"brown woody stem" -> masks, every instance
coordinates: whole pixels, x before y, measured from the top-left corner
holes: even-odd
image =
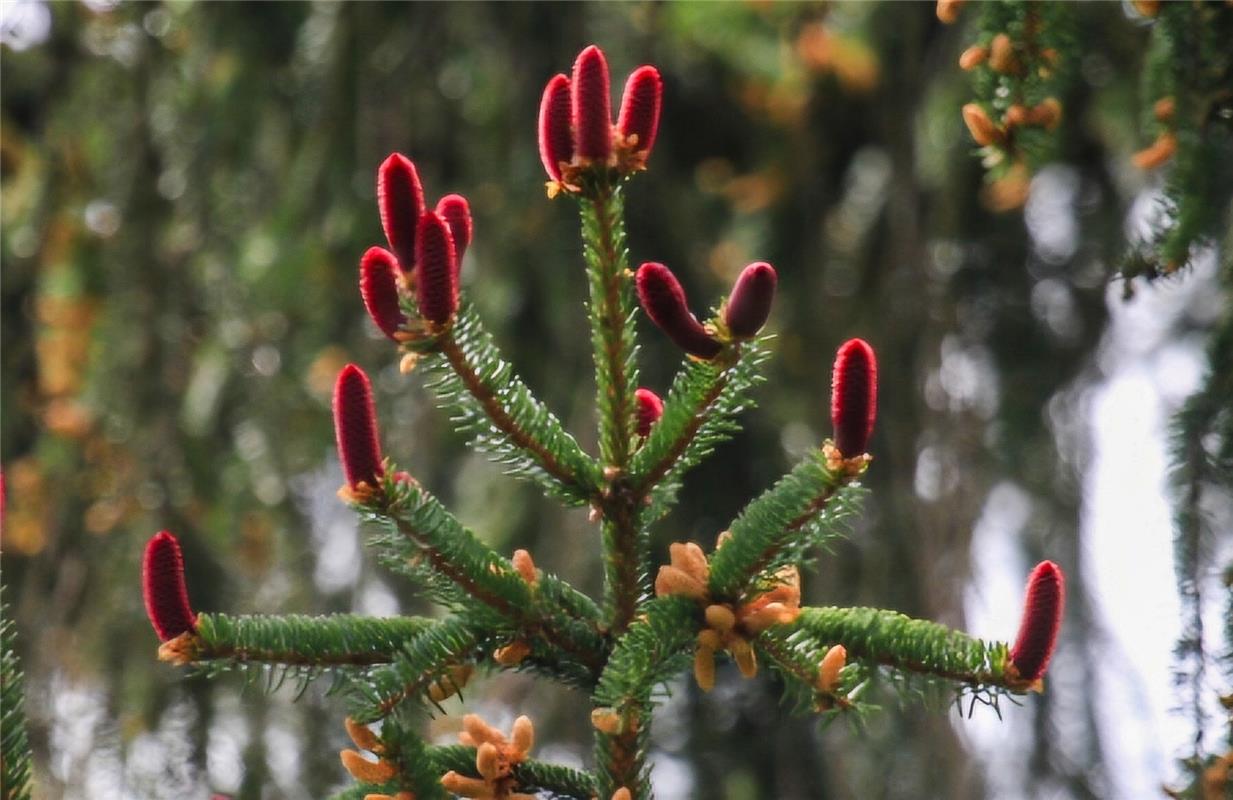
[[[587,487],[572,470],[563,464],[539,441],[518,425],[497,397],[481,379],[452,334],[448,332],[439,339],[438,347],[468,391],[482,407],[493,426],[508,436],[514,444],[530,453],[547,473],[565,485],[579,488],[585,495]]]

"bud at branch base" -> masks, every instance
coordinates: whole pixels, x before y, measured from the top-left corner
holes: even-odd
[[[635,399],[637,404],[636,413],[637,422],[636,431],[639,436],[644,437],[648,436],[654,424],[659,420],[663,413],[663,403],[660,397],[650,390],[645,388],[638,388],[635,393]]]

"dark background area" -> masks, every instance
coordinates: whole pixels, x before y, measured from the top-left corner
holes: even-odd
[[[415,590],[360,556],[351,515],[338,501],[328,396],[337,368],[352,359],[374,375],[387,451],[501,551],[527,546],[540,564],[598,593],[597,535],[582,511],[562,511],[463,447],[414,375],[399,375],[396,354],[365,318],[356,287],[358,256],[382,237],[374,196],[375,167],[394,149],[415,159],[431,198],[456,190],[471,199],[476,229],[463,284],[519,372],[591,450],[595,449],[584,275],[572,202],[546,199],[534,135],[541,88],[591,41],[609,54],[615,92],[635,65],[655,63],[666,77],[664,115],[650,170],[628,189],[630,259],[664,261],[682,278],[697,310],[718,301],[746,262],[767,259],[780,270],[776,354],[745,430],[688,478],[681,506],[655,531],[658,547],[687,538],[708,544],[743,505],[828,434],[829,369],[836,346],[855,335],[876,346],[882,379],[869,500],[851,538],[804,580],[810,603],[876,605],[962,627],[969,581],[1000,570],[1017,586],[1032,562],[1052,557],[1068,571],[1068,610],[1053,686],[1009,714],[997,761],[953,711],[894,701],[862,731],[789,717],[772,677],[745,683],[729,668],[710,697],[682,682],[661,715],[656,762],[665,797],[812,798],[1142,797],[1154,789],[1111,776],[1109,696],[1099,689],[1119,658],[1086,582],[1085,472],[1093,463],[1090,395],[1108,370],[1109,310],[1123,301],[1110,281],[1125,245],[1127,212],[1151,180],[1125,165],[1144,115],[1138,93],[1145,29],[1118,3],[1089,4],[1081,10],[1082,73],[1070,91],[1058,162],[1038,176],[1027,213],[993,214],[982,205],[982,171],[959,115],[970,85],[955,63],[966,34],[937,22],[932,4],[693,4],[29,4],[50,23],[45,40],[3,47],[3,370],[2,457],[10,498],[4,534],[4,584],[19,630],[41,797],[207,797],[207,788],[246,798],[322,797],[343,783],[341,703],[315,684],[299,701],[227,678],[206,683],[157,663],[137,584],[142,541],[164,527],[182,538],[195,607],[233,612],[425,611]],[[495,678],[470,690],[467,708],[534,709],[543,758],[586,759],[588,728],[576,695],[519,678]],[[1214,285],[1210,269],[1139,292],[1173,297],[1158,343],[1197,339],[1211,323],[1214,290],[1180,292],[1185,281]],[[1031,511],[1007,536],[1007,563],[974,560],[971,535],[996,488],[1012,486]],[[680,355],[648,325],[642,325],[643,378],[665,391]],[[1158,541],[1171,535],[1159,527],[1126,532]],[[1011,637],[1015,611],[989,636]]]

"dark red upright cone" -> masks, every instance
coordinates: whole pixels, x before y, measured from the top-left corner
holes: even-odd
[[[337,448],[347,484],[353,489],[362,483],[374,488],[384,473],[371,385],[367,375],[356,365],[348,364],[339,372],[334,391],[333,404],[334,424]]]
[[[747,339],[757,335],[769,317],[777,286],[777,275],[772,266],[764,262],[756,262],[747,266],[741,273],[734,285],[724,309],[724,320],[730,334],[737,339]]]
[[[625,87],[618,119],[618,129],[633,152],[643,152],[648,159],[656,138],[662,102],[663,86],[659,71],[652,65],[638,67],[629,77]]]
[[[1044,675],[1054,650],[1064,608],[1064,576],[1061,570],[1053,561],[1042,561],[1034,568],[1028,579],[1024,609],[1018,633],[1009,655],[1020,679],[1033,683]]]
[[[457,310],[459,301],[457,277],[458,273],[457,259],[453,238],[448,225],[440,215],[430,211],[421,217],[418,231],[419,257],[416,272],[416,291],[420,313],[427,320],[438,325],[443,325],[451,319]]]
[[[652,321],[680,347],[692,355],[706,359],[714,357],[723,346],[712,337],[690,311],[684,291],[679,282],[667,267],[660,263],[648,262],[641,266],[635,276],[636,288],[642,306]]]
[[[844,457],[851,458],[865,453],[872,433],[876,416],[877,374],[876,358],[872,346],[860,339],[851,339],[840,346],[834,363],[831,412],[836,447]]]
[[[654,392],[646,388],[638,388],[635,393],[637,422],[636,431],[639,436],[644,437],[648,436],[653,426],[662,416],[664,407],[661,398]]]
[[[184,575],[184,562],[179,544],[174,535],[167,531],[161,531],[148,541],[144,551],[142,571],[143,596],[148,617],[160,640],[165,642],[195,628],[196,618],[189,601]]]
[[[405,322],[405,317],[400,309],[396,275],[397,261],[393,254],[382,248],[373,246],[365,252],[360,263],[360,291],[365,306],[370,316],[378,328],[387,336],[393,339],[400,326]]]
[[[561,164],[572,162],[574,150],[571,126],[571,94],[569,78],[559,73],[548,82],[541,101],[538,130],[538,138],[541,160],[550,179],[558,182],[562,180]]]
[[[414,164],[403,155],[394,152],[381,165],[378,172],[377,194],[382,225],[391,249],[397,257],[401,270],[408,273],[414,268],[416,260],[416,241],[418,220],[425,211],[424,193]]]
[[[472,239],[473,227],[471,212],[466,198],[458,194],[451,194],[443,197],[438,201],[435,211],[447,223],[453,239],[455,250],[455,262],[456,268],[460,268],[463,256]]]
[[[602,51],[594,44],[584,49],[576,59],[571,80],[572,100],[571,110],[575,137],[575,152],[584,159],[603,162],[607,160],[612,150],[611,92],[608,66]]]

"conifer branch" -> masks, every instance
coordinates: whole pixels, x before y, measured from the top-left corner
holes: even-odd
[[[982,200],[993,211],[1007,211],[1021,207],[1027,200],[1032,172],[1053,158],[1059,144],[1057,131],[1063,119],[1062,99],[1073,77],[1075,13],[1064,3],[1036,3],[1023,0],[1005,0],[981,4],[980,30],[976,41],[960,56],[960,66],[974,75],[975,101],[964,106],[961,113],[989,173]]]
[[[643,566],[646,536],[637,530],[637,524],[629,521],[625,507],[613,510],[614,518],[604,520],[601,527],[601,533],[605,558],[605,605],[610,611],[612,630],[618,633],[625,631],[634,616],[639,601],[648,591],[647,569]]]
[[[423,488],[390,478],[385,481],[382,504],[359,507],[386,532],[373,541],[385,551],[385,562],[397,565],[425,579],[436,598],[492,629],[503,629],[520,639],[539,639],[561,651],[564,657],[596,675],[601,667],[604,643],[597,630],[596,609],[588,598],[552,576],[544,576],[534,588],[529,586],[510,562],[480,541]]]
[[[735,356],[721,356],[712,361],[689,360],[675,378],[664,404],[663,414],[633,458],[630,470],[633,493],[639,497],[650,497],[652,506],[647,519],[656,519],[665,514],[678,491],[683,473],[713,452],[714,447],[738,430],[737,415],[753,405],[750,392],[764,380],[759,370],[770,354],[758,342],[752,341],[739,346]]]
[[[256,615],[236,616],[213,613],[198,614],[192,662],[199,664],[206,662],[229,662],[234,665],[253,664],[271,664],[312,667],[367,667],[389,663],[404,644],[435,623],[425,617],[374,618],[348,614],[325,616],[288,615],[284,616]]]
[[[441,775],[449,768],[437,754],[442,748],[432,746],[399,719],[391,715],[382,722],[380,738],[381,758],[397,766],[398,773],[395,782],[399,788],[410,791],[417,800],[447,800],[450,796],[440,782]]]
[[[1148,125],[1156,140],[1132,156],[1132,162],[1142,170],[1166,169],[1164,196],[1152,235],[1129,253],[1122,266],[1126,296],[1134,294],[1130,278],[1141,275],[1150,280],[1173,274],[1188,265],[1199,250],[1214,243],[1226,231],[1233,202],[1233,55],[1227,44],[1233,36],[1233,9],[1222,3],[1162,3],[1155,14],[1146,68],[1144,107],[1153,110]]]
[[[789,695],[795,699],[793,711],[800,713],[837,710],[842,711],[860,710],[861,706],[845,694],[850,685],[850,681],[845,681],[824,692],[819,686],[819,664],[826,651],[824,647],[816,648],[800,641],[789,644],[786,637],[774,635],[771,629],[755,639],[755,648],[784,678],[788,685]]]
[[[6,605],[0,600],[0,784],[5,800],[28,800],[31,796],[31,759],[27,735],[24,711],[23,677],[15,650],[15,624]]]
[[[645,760],[654,688],[675,676],[688,664],[699,621],[700,609],[691,599],[679,595],[653,599],[640,608],[641,613],[617,643],[593,695],[594,704],[615,716],[619,723],[612,731],[596,730],[596,760],[599,767],[599,796],[609,796],[621,786],[629,788],[635,800],[642,800],[649,791]]]
[[[395,559],[403,559],[412,567],[426,567],[433,579],[430,587],[436,599],[453,608],[472,611],[498,622],[518,619],[529,604],[529,588],[509,562],[483,543],[440,504],[438,500],[420,486],[387,479],[383,503],[360,507],[360,512],[387,534],[374,539],[374,544]]]
[[[596,372],[601,454],[605,465],[622,470],[627,467],[634,430],[635,394],[638,378],[633,320],[634,307],[625,237],[623,196],[620,185],[613,186],[606,181],[596,181],[595,187],[580,203],[584,249],[590,289],[589,317],[592,324],[592,339]]]
[[[1172,421],[1171,442],[1172,468],[1170,478],[1174,504],[1174,567],[1183,615],[1181,635],[1175,649],[1175,667],[1179,688],[1185,687],[1192,724],[1196,731],[1205,729],[1206,717],[1204,706],[1206,687],[1205,675],[1208,657],[1204,647],[1204,599],[1201,593],[1204,534],[1211,528],[1202,510],[1204,494],[1216,486],[1233,487],[1233,412],[1227,399],[1233,396],[1233,312],[1227,310],[1213,333],[1207,351],[1208,370],[1198,391],[1191,395]],[[1233,267],[1222,277],[1226,288],[1233,284]],[[1194,759],[1202,759],[1201,739],[1195,739]]]
[[[758,578],[787,565],[800,566],[813,546],[822,545],[844,533],[846,522],[860,491],[853,483],[859,473],[831,460],[824,449],[811,453],[786,476],[746,507],[729,528],[731,534],[711,558],[710,589],[713,596],[735,601],[758,589]]]
[[[584,249],[590,291],[589,312],[596,377],[601,455],[610,484],[596,505],[602,514],[605,561],[605,596],[613,633],[625,631],[639,601],[649,590],[644,562],[647,550],[642,528],[640,499],[628,491],[626,476],[635,432],[637,374],[631,282],[625,241],[623,196],[619,185],[613,186],[604,178],[596,178],[580,203]]]
[[[520,791],[529,793],[538,791],[550,793],[554,797],[588,800],[596,796],[595,780],[588,773],[570,768],[530,759],[512,765],[512,773]],[[428,754],[442,772],[451,770],[469,777],[478,777],[479,773],[476,767],[476,748],[460,745],[428,747]]]
[[[464,302],[452,327],[435,340],[437,349],[426,356],[423,364],[433,378],[428,383],[450,414],[457,429],[468,436],[473,447],[488,452],[513,475],[533,480],[551,495],[577,506],[589,502],[597,493],[600,480],[598,467],[556,418],[531,392],[501,355],[470,304]]]
[[[362,685],[358,686],[351,716],[360,723],[368,723],[389,715],[404,701],[421,698],[436,701],[427,695],[434,685],[441,685],[446,690],[440,694],[447,696],[451,689],[462,689],[456,670],[473,664],[481,655],[481,646],[485,639],[484,635],[474,624],[459,618],[450,618],[427,628],[404,645],[390,664],[371,671]]]
[[[812,648],[816,652],[835,644],[843,644],[850,660],[863,659],[892,670],[940,678],[975,690],[993,687],[1021,692],[1025,687],[1013,684],[1006,673],[1008,645],[1000,642],[989,643],[929,621],[913,619],[897,612],[871,608],[803,608],[795,623],[769,628],[758,640],[768,642],[768,647]]]

